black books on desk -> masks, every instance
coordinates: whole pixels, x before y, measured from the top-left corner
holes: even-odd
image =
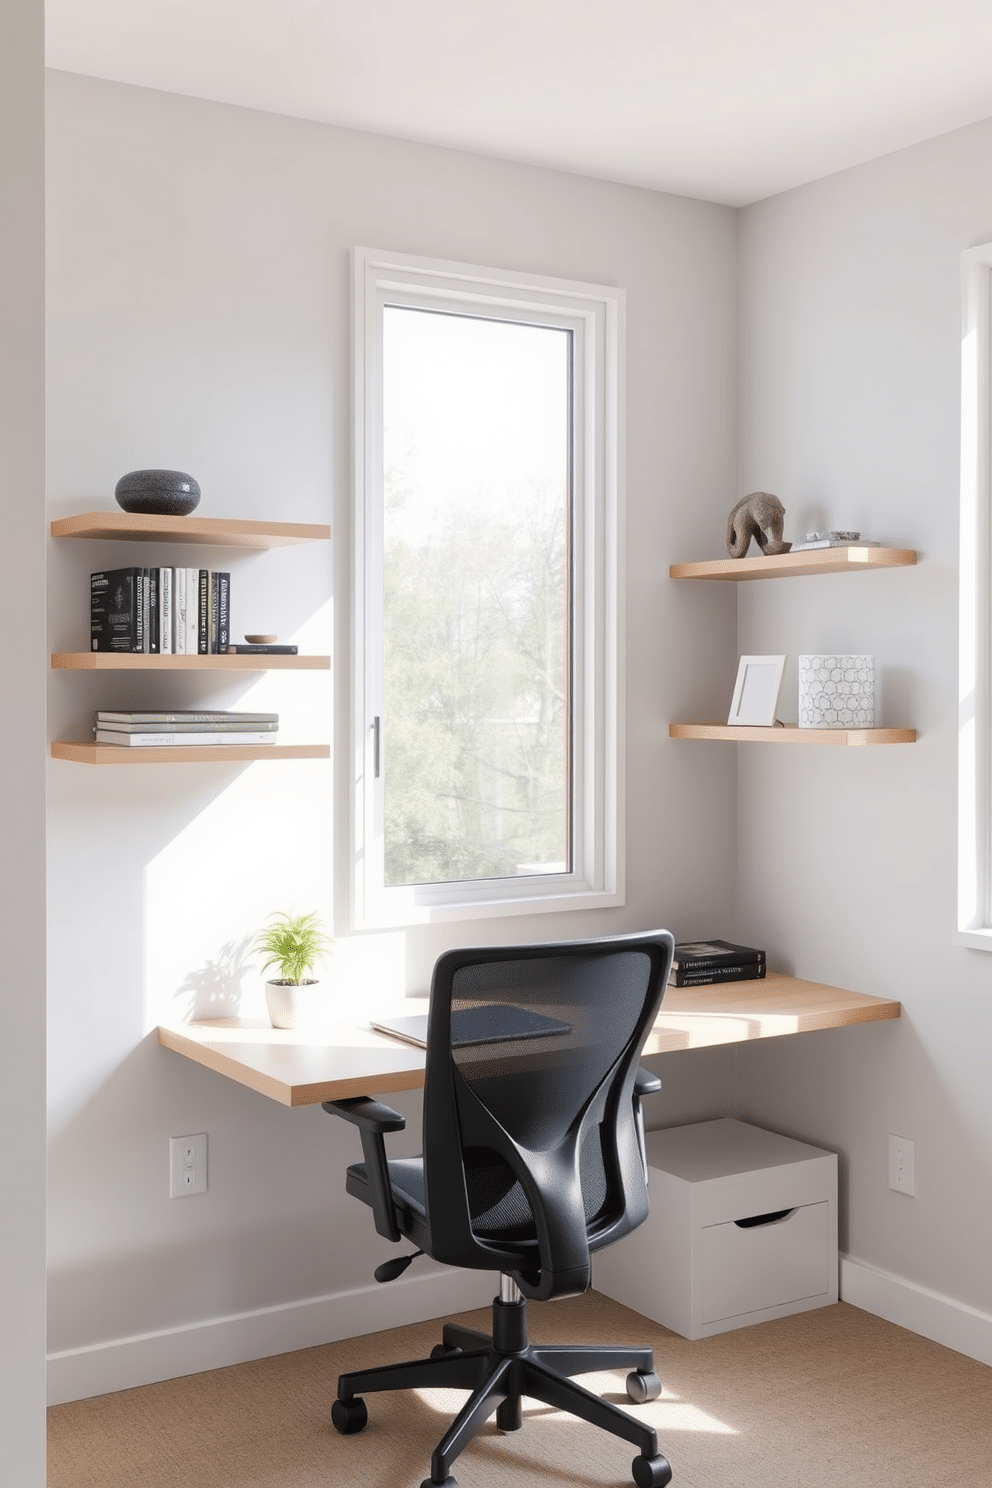
[[[676,943],[669,983],[677,987],[712,984],[717,982],[762,979],[766,974],[766,956],[765,951],[721,940],[712,940],[701,942]]]

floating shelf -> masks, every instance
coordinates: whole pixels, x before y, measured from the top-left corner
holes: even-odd
[[[62,538],[175,542],[260,550],[329,539],[332,531],[328,525],[207,518],[156,516],[109,510],[83,513],[51,522],[51,537]]]
[[[820,573],[858,572],[917,564],[917,551],[910,549],[851,545],[847,546],[740,559],[726,558],[670,565],[671,579],[695,579],[737,582]]]
[[[329,759],[330,745],[226,745],[150,747],[119,746],[72,741],[51,743],[51,758],[92,765],[143,765],[187,763],[238,763],[258,760]]]
[[[832,729],[811,729],[788,726],[761,727],[737,725],[674,723],[669,726],[669,737],[693,739],[784,744],[824,745],[838,747],[858,747],[880,745],[915,743],[917,735],[916,729],[908,728]]]
[[[330,657],[310,655],[245,655],[222,653],[205,655],[92,652],[54,653],[51,658],[51,669],[58,670],[102,671],[249,671],[272,670],[330,670]]]

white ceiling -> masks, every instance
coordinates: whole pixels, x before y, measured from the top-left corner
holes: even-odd
[[[49,0],[46,56],[51,67],[314,120],[450,146],[736,205],[756,199],[992,115],[992,0],[51,0]]]

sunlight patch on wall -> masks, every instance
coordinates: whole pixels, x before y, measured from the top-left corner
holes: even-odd
[[[331,923],[331,828],[330,765],[324,762],[262,761],[239,771],[220,794],[211,799],[148,864],[144,876],[144,1032],[165,1021],[234,1016],[265,1017],[261,959],[251,948],[252,939],[273,911],[303,912],[315,909]]]

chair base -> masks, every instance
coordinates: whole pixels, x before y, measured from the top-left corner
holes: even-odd
[[[670,1465],[658,1451],[656,1432],[574,1382],[573,1375],[608,1369],[633,1370],[637,1384],[628,1384],[628,1393],[639,1402],[658,1396],[652,1349],[528,1344],[525,1299],[508,1302],[493,1299],[493,1336],[449,1322],[442,1327],[442,1344],[433,1350],[430,1358],[341,1375],[331,1419],[344,1435],[362,1428],[367,1417],[360,1395],[405,1388],[466,1388],[471,1394],[432,1454],[430,1477],[421,1488],[458,1488],[450,1473],[453,1463],[495,1410],[497,1428],[507,1432],[522,1426],[522,1400],[524,1395],[576,1416],[637,1446],[639,1453],[631,1468],[637,1488],[664,1488],[671,1478]]]

